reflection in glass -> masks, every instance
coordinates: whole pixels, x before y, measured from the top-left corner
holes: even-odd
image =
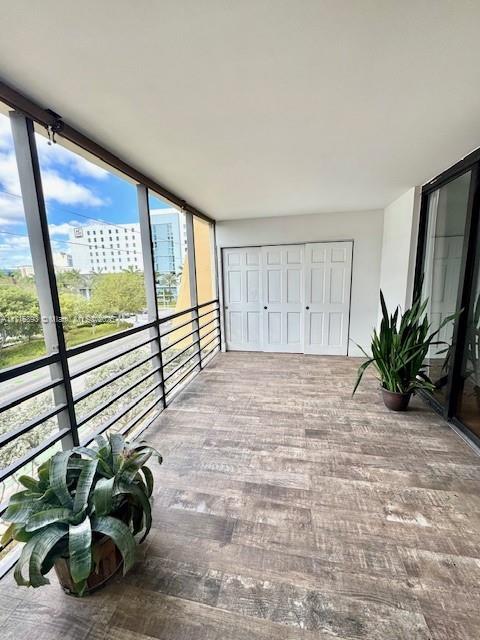
[[[8,367],[32,360],[44,355],[46,351],[40,319],[40,312],[34,272],[26,222],[22,199],[9,117],[0,112],[0,368]]]
[[[176,209],[157,196],[149,195],[150,218],[152,237],[154,265],[159,315],[163,317],[187,308],[191,307],[187,257],[187,245],[185,213]]]
[[[428,299],[427,311],[433,330],[437,329],[445,317],[455,313],[457,306],[461,263],[463,249],[470,179],[472,175],[468,172],[429,195],[427,235],[424,258],[423,281],[423,297]],[[451,346],[454,326],[454,320],[444,326],[440,332],[438,339],[442,343],[431,347],[428,360],[430,375],[437,388],[435,396],[442,404],[446,402],[448,375],[452,362]]]
[[[477,240],[477,249],[473,283],[467,319],[467,326],[463,356],[461,393],[457,410],[458,416],[473,432],[480,436],[480,255],[478,251],[480,236]]]
[[[63,325],[67,346],[71,347],[147,322],[142,253],[136,186],[130,179],[112,170],[95,158],[59,138],[56,144],[50,145],[39,128],[36,139],[56,277]]]

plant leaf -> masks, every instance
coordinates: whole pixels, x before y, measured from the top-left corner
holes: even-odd
[[[39,482],[33,478],[29,476],[25,475],[21,475],[18,480],[22,485],[28,489],[33,490],[37,490],[38,488]]]
[[[69,528],[69,557],[70,570],[73,581],[77,584],[81,583],[87,579],[91,571],[92,563],[91,551],[92,535],[90,519],[88,515],[80,524],[76,525],[71,524]],[[79,587],[80,589],[85,586],[80,584]]]
[[[72,511],[70,509],[62,508],[55,508],[51,509],[40,511],[32,515],[28,520],[24,529],[28,532],[32,532],[57,522],[64,521],[68,521],[72,515]]]
[[[25,545],[22,550],[19,558],[15,566],[14,574],[14,578],[18,586],[30,586],[30,581],[24,578],[23,573],[24,567],[29,565],[30,559],[37,540],[37,537],[41,534],[37,534],[28,541]]]
[[[110,435],[110,442],[112,451],[113,467],[113,471],[116,472],[120,469],[123,459],[123,452],[125,448],[125,438],[120,434],[114,433]]]
[[[54,454],[51,460],[50,471],[50,485],[53,491],[54,491],[62,506],[72,509],[73,505],[73,500],[67,485],[67,473],[68,463],[72,453],[71,451],[62,451]]]
[[[146,538],[150,530],[152,522],[150,501],[147,496],[141,488],[134,483],[128,484],[125,482],[120,482],[119,486],[115,493],[124,494],[129,494],[138,502],[145,516],[145,531],[140,543]]]
[[[0,540],[0,546],[3,547],[7,545],[9,543],[14,539],[14,531],[15,523],[11,523],[8,527],[4,532]]]
[[[112,511],[113,489],[115,480],[115,476],[111,478],[100,478],[97,482],[93,494],[93,499],[96,515],[99,516],[107,515]]]
[[[94,480],[98,462],[97,460],[88,460],[81,472],[78,481],[73,506],[73,513],[78,514],[86,509],[92,485]]]
[[[67,534],[68,530],[65,525],[55,524],[41,531],[26,544],[28,545],[34,541],[33,549],[29,561],[29,574],[31,586],[36,587],[49,584],[49,580],[43,576],[41,571],[43,562],[48,553],[57,542]]]
[[[26,522],[32,513],[38,508],[38,503],[34,500],[29,501],[11,503],[3,515],[3,519],[9,522],[16,523],[22,523]]]
[[[145,465],[141,468],[141,470],[145,478],[145,480],[148,492],[148,497],[149,497],[153,494],[154,480],[153,475],[149,467]]]
[[[103,534],[111,538],[119,550],[124,560],[123,575],[134,565],[135,557],[136,542],[129,528],[124,523],[117,519],[109,516],[96,517],[92,522],[92,530]]]

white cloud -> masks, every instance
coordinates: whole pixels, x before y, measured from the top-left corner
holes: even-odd
[[[61,205],[89,207],[98,207],[106,205],[107,201],[93,192],[88,186],[81,184],[81,176],[89,176],[101,180],[109,175],[106,171],[59,145],[48,145],[46,139],[36,134],[37,143],[42,167],[41,175],[45,199],[51,203],[56,202]],[[0,223],[4,225],[16,224],[21,221],[24,215],[18,172],[12,144],[9,119],[0,114]],[[71,170],[78,175],[78,180],[62,175],[59,165]]]
[[[0,268],[7,269],[31,264],[32,262],[28,238],[23,236],[8,236],[0,235]]]
[[[89,188],[61,176],[54,170],[42,171],[42,181],[44,194],[46,199],[54,200],[62,204],[89,206],[93,207],[105,205],[105,201],[101,198],[95,195]]]
[[[70,222],[66,222],[61,224],[52,224],[54,223],[48,225],[50,234],[50,237],[59,236],[69,236],[70,232],[73,228],[77,228],[84,225],[86,223],[82,223],[75,220],[71,220]]]
[[[0,192],[0,225],[7,225],[22,223],[24,219],[24,212],[22,198],[13,197]]]
[[[69,166],[75,172],[81,175],[100,180],[106,179],[109,175],[107,171],[57,143],[49,145],[47,140],[43,135],[36,134],[37,147],[40,159],[42,165],[51,167],[57,165]]]
[[[10,192],[8,193],[20,196],[21,193],[17,167],[15,157],[12,151],[7,153],[0,153],[0,184],[4,190]]]

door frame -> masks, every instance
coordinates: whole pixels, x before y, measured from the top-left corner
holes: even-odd
[[[355,238],[346,238],[338,239],[327,239],[329,240],[315,239],[303,240],[288,242],[275,242],[258,244],[256,243],[227,245],[218,247],[218,261],[217,268],[219,288],[219,301],[221,309],[220,320],[221,324],[222,336],[221,352],[227,352],[226,340],[225,297],[225,274],[223,269],[224,251],[232,249],[269,247],[278,246],[282,246],[305,245],[315,243],[327,243],[352,242],[352,266],[350,274],[350,287],[349,298],[347,352],[346,357],[350,357],[351,306],[353,285],[353,278],[355,251]],[[338,356],[326,356],[324,357],[336,357]]]
[[[471,171],[464,238],[456,309],[468,310],[470,305],[477,251],[477,241],[480,229],[480,149],[479,148],[427,183],[422,187],[419,225],[415,268],[414,297],[420,293],[423,274],[423,266],[426,249],[429,198],[432,193],[466,173]],[[452,341],[452,363],[448,375],[446,404],[442,405],[429,391],[422,391],[421,395],[436,412],[466,435],[471,442],[480,448],[480,437],[473,433],[457,416],[458,404],[462,390],[461,372],[465,342],[468,328],[468,313],[461,313],[455,324]]]

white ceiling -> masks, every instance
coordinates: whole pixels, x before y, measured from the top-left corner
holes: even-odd
[[[80,0],[0,0],[0,77],[43,105],[61,114],[65,120],[217,219],[382,208],[410,187],[425,182],[480,144],[480,2],[476,0],[255,0]]]

